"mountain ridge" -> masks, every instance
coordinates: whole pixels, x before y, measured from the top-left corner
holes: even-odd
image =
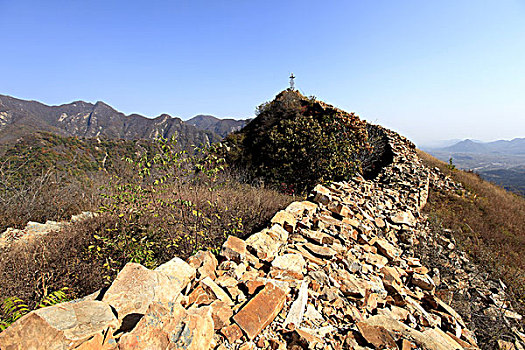
[[[464,139],[450,146],[444,147],[428,148],[434,151],[463,152],[468,153],[488,153],[486,152],[495,153],[518,154],[525,154],[525,138],[515,138],[511,140],[499,140],[488,142],[482,142],[470,139]]]
[[[446,162],[452,159],[454,165],[461,169],[472,170],[479,174],[485,179],[504,187],[506,189],[525,196],[525,138],[515,138],[511,140],[498,140],[490,142],[483,142],[467,139],[458,142],[451,146],[439,148],[427,148],[428,152],[439,159]]]
[[[205,130],[211,131],[219,135],[224,138],[229,134],[240,130],[252,120],[251,118],[245,119],[239,119],[227,118],[221,119],[211,115],[197,115],[185,121],[187,123],[196,127],[200,129]]]
[[[160,137],[168,138],[175,135],[184,148],[189,145],[208,144],[219,141],[221,137],[211,131],[199,129],[183,121],[179,118],[166,114],[162,114],[154,118],[148,118],[139,114],[125,115],[103,101],[93,103],[78,101],[54,106],[50,106],[34,100],[24,100],[5,95],[0,95],[0,144],[10,143],[24,135],[39,131],[51,132],[63,136],[74,136],[87,138],[98,137],[104,137],[112,139],[154,139]]]

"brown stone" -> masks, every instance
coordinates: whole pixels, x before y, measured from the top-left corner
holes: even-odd
[[[382,277],[383,283],[385,283],[389,282],[391,283],[393,281],[400,285],[402,284],[401,277],[395,267],[386,266],[381,269],[381,271],[383,274],[383,279]]]
[[[265,229],[250,236],[246,241],[247,246],[251,248],[256,253],[258,258],[262,260],[269,261],[273,260],[277,254],[281,246],[287,241],[288,237],[288,232],[278,224],[274,224],[270,229]]]
[[[352,228],[342,228],[340,234],[340,235],[348,240],[355,241],[357,241],[358,237],[358,231]]]
[[[376,293],[366,293],[366,295],[364,301],[364,305],[366,310],[370,313],[371,313],[376,309],[378,305],[379,295]]]
[[[119,324],[109,305],[103,302],[86,300],[88,301],[70,302],[44,308],[33,311],[21,318],[0,334],[0,349],[4,350],[19,349],[62,349],[75,348],[91,338],[105,331],[109,328],[117,329]]]
[[[316,231],[310,230],[305,229],[300,231],[303,236],[313,241],[318,244],[331,244],[335,241],[334,237],[320,231]]]
[[[271,220],[272,225],[273,224],[277,224],[281,225],[284,229],[290,233],[292,233],[295,229],[297,221],[293,214],[290,213],[284,210],[280,210],[282,211],[277,212]]]
[[[436,298],[436,302],[437,302],[440,308],[444,310],[450,315],[464,328],[466,327],[466,326],[461,316],[452,308],[446,303],[442,300],[438,298]]]
[[[238,312],[233,318],[236,323],[240,326],[247,335],[249,339],[253,339],[269,324],[270,324],[280,311],[284,305],[288,292],[276,286],[272,283],[268,283],[265,287]]]
[[[174,301],[178,297],[183,286],[182,280],[187,281],[185,278],[179,279],[161,272],[147,269],[141,265],[134,263],[128,263],[119,274],[105,294],[102,301],[110,305],[116,310],[120,322],[129,314],[144,314],[152,302],[159,302],[167,304]]]
[[[322,344],[323,340],[318,337],[314,334],[311,334],[314,332],[309,332],[305,329],[303,329],[295,328],[295,333],[301,338],[299,339],[304,341],[308,344],[309,348],[314,348],[316,344]]]
[[[241,290],[237,287],[226,287],[226,289],[230,295],[232,299],[239,301],[244,300],[245,296]]]
[[[196,272],[195,268],[190,265],[183,260],[177,257],[157,267],[154,271],[161,273],[165,275],[170,279],[171,287],[181,291],[196,277]]]
[[[238,263],[243,260],[247,253],[246,246],[246,242],[240,238],[230,235],[226,241],[223,245],[221,251],[221,255],[225,257],[230,260],[235,261]]]
[[[230,306],[226,303],[222,301],[214,301],[210,306],[212,310],[212,318],[214,322],[214,329],[218,330],[227,326],[231,324],[230,319],[233,315],[233,311]]]
[[[418,266],[420,267],[414,267],[412,270],[413,272],[424,275],[425,273],[426,275],[429,271],[429,269],[423,266]]]
[[[454,339],[447,335],[447,334],[437,327],[433,328],[429,328],[422,332],[423,334],[424,335],[428,337],[433,339],[443,345],[448,349],[462,349],[463,347],[458,344]]]
[[[337,271],[338,280],[341,285],[340,290],[344,295],[349,296],[360,298],[365,297],[366,290],[369,284],[365,281],[356,277],[352,274],[345,270],[341,269]]]
[[[381,269],[388,263],[388,259],[381,255],[373,253],[366,253],[366,257],[365,258],[366,262],[374,266],[379,269]]]
[[[208,305],[212,303],[216,298],[208,293],[204,288],[203,286],[199,284],[189,295],[187,305],[190,306],[194,304],[197,306],[204,305]]]
[[[351,226],[354,228],[359,228],[360,226],[359,220],[352,218],[345,217],[347,218],[343,218],[342,222]]]
[[[374,222],[378,228],[384,228],[386,226],[385,221],[381,218],[378,217],[374,219]]]
[[[392,305],[391,308],[391,314],[393,318],[397,320],[402,321],[406,320],[410,313],[406,309]]]
[[[340,229],[346,225],[342,221],[335,218],[331,216],[325,215],[320,215],[318,218],[314,219],[314,221],[318,228],[330,228],[332,227],[337,230],[342,230]]]
[[[170,342],[169,335],[175,332],[186,312],[179,303],[174,303],[170,308],[159,303],[152,303],[148,308],[147,312],[140,320],[133,330],[129,333],[123,334],[119,341],[119,350],[144,349],[166,349]]]
[[[292,213],[295,217],[300,218],[305,215],[309,215],[315,212],[318,207],[319,206],[315,203],[307,201],[303,201],[299,202],[292,202],[285,210],[288,212]]]
[[[341,203],[332,202],[328,204],[328,209],[334,213],[339,215],[343,217],[347,217],[351,215],[352,215],[352,213],[349,208],[345,205]]]
[[[413,284],[425,290],[433,290],[435,287],[433,280],[427,275],[422,275],[415,273],[412,276],[412,284]]]
[[[238,325],[234,324],[222,328],[220,332],[224,335],[230,344],[232,344],[243,336],[243,335],[242,331]]]
[[[211,252],[207,251],[200,250],[195,254],[187,259],[188,264],[197,269],[198,276],[199,280],[209,276],[211,279],[215,279],[216,276],[215,271],[217,267],[218,263],[215,257]]]
[[[260,336],[258,340],[257,341],[256,346],[263,349],[268,347],[268,343],[265,338],[264,336]]]
[[[250,341],[243,344],[237,349],[240,350],[254,350],[256,346],[255,343],[254,343]]]
[[[313,190],[314,196],[314,202],[321,203],[325,205],[327,205],[331,200],[331,195],[330,190],[322,185],[321,186],[320,184],[315,186]]]
[[[474,350],[474,347],[469,343],[459,338],[455,335],[448,331],[448,332],[445,333],[450,337],[463,348],[469,350]],[[477,347],[476,348],[477,350]]]
[[[211,349],[214,332],[213,320],[211,316],[211,311],[210,307],[202,307],[197,309],[193,308],[187,309],[182,321],[176,329],[176,332],[170,334],[170,342],[173,343],[167,349],[203,350],[207,350]]]
[[[407,339],[403,339],[402,342],[402,346],[401,350],[410,350],[414,348],[413,344],[409,341]]]
[[[315,244],[309,243],[305,243],[304,245],[312,254],[326,258],[330,258],[334,256],[336,253],[334,250],[328,247],[324,246],[320,246]]]
[[[390,219],[394,224],[404,224],[410,226],[414,226],[416,222],[416,220],[413,215],[410,211],[404,212],[401,211],[391,216]]]
[[[280,271],[284,272],[293,278],[302,279],[306,265],[304,258],[299,254],[284,254],[276,257],[272,262],[272,271]]]
[[[97,333],[95,336],[81,344],[79,347],[75,348],[75,350],[115,350],[119,349],[117,342],[113,336],[114,329],[109,328],[101,333]]]
[[[327,264],[327,261],[316,257],[314,256],[310,253],[302,246],[296,246],[297,250],[304,258],[317,265],[322,266]]]
[[[214,282],[218,285],[224,288],[233,287],[237,286],[239,282],[234,278],[230,276],[226,275],[221,275],[223,276],[218,277]]]
[[[370,326],[378,326],[384,328],[388,331],[398,334],[403,338],[413,339],[415,343],[423,348],[431,350],[450,350],[450,347],[448,347],[444,344],[440,343],[439,340],[432,337],[424,334],[398,321],[388,317],[380,315],[375,315],[365,320],[366,324]]]
[[[406,260],[409,266],[421,266],[421,263],[419,259],[417,258],[411,257],[407,257]]]
[[[244,284],[247,288],[250,295],[254,293],[260,287],[266,284],[261,280],[249,280],[244,283]]]
[[[375,326],[369,325],[364,322],[357,322],[357,326],[361,334],[369,343],[373,344],[376,348],[383,349],[397,349],[397,346],[395,340],[391,334],[384,328],[380,326]]]
[[[210,277],[206,277],[200,282],[203,287],[206,291],[207,293],[212,295],[217,299],[222,301],[229,305],[233,305],[233,302],[226,292],[213,281]]]
[[[400,257],[401,253],[400,249],[399,249],[395,247],[390,243],[384,239],[377,239],[375,243],[375,245],[377,248],[379,253],[384,256],[388,258],[390,260],[394,260]]]

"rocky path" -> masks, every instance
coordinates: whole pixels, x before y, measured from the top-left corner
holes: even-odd
[[[269,227],[243,240],[230,235],[217,256],[202,250],[185,261],[175,258],[152,271],[132,262],[124,268],[109,288],[79,300],[35,311],[23,317],[0,335],[0,349],[239,349],[243,350],[264,349],[478,349],[476,334],[465,319],[448,304],[455,294],[468,291],[473,281],[464,268],[466,256],[457,250],[451,238],[431,232],[426,219],[421,214],[430,186],[441,186],[446,189],[462,191],[461,187],[421,164],[411,143],[397,134],[386,132],[394,154],[394,162],[383,170],[373,182],[357,177],[348,181],[316,186],[308,201],[294,202],[274,216]],[[502,311],[511,322],[521,317],[505,301],[503,287],[498,288],[490,281],[474,281],[481,293],[489,293],[495,308]],[[422,239],[427,246],[436,246],[454,272],[445,274],[437,268],[429,270],[417,256]],[[522,328],[509,324],[513,338],[500,339],[500,347],[507,349],[524,349],[525,339]]]

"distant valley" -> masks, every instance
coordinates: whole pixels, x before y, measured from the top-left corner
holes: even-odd
[[[461,169],[470,170],[474,171],[486,179],[502,186],[507,189],[525,196],[525,138],[517,138],[509,141],[505,140],[500,140],[492,142],[484,142],[469,140],[460,141],[448,147],[437,148],[421,147],[425,150],[441,160],[448,162],[451,158],[454,165]]]

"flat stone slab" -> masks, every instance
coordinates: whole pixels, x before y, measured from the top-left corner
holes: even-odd
[[[0,349],[4,350],[19,349],[64,349],[75,348],[90,338],[109,328],[118,329],[118,322],[109,305],[103,302],[87,300],[78,302],[74,301],[44,308],[33,311],[20,319],[0,334]]]
[[[247,335],[250,340],[255,338],[266,326],[270,324],[283,308],[288,292],[276,286],[272,283],[268,283],[265,287],[238,312],[233,318],[234,320]]]
[[[128,263],[119,274],[105,294],[102,300],[112,306],[118,314],[118,318],[121,322],[128,314],[144,314],[152,302],[159,302],[166,304],[174,301],[180,294],[183,284],[179,279],[158,271],[150,270],[139,264],[133,263]],[[176,273],[170,268],[166,268],[165,272],[170,271]]]

